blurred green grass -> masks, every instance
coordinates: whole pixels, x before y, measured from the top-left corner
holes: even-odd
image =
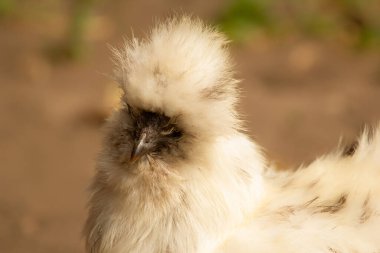
[[[11,0],[0,0],[0,17],[2,17],[8,15],[14,8],[14,2]]]
[[[380,47],[380,1],[376,0],[336,0],[332,1],[326,0],[233,0],[228,2],[225,9],[220,15],[217,21],[223,31],[229,35],[232,40],[243,41],[259,35],[264,35],[269,37],[276,36],[301,36],[317,38],[325,38],[339,41],[343,41],[349,46],[361,48]]]
[[[38,22],[42,23],[46,22],[50,22],[63,16],[65,21],[64,30],[60,41],[47,45],[46,51],[51,59],[55,61],[78,59],[85,53],[87,47],[86,46],[85,35],[88,28],[88,24],[93,14],[94,9],[97,7],[97,3],[102,1],[100,0],[71,0],[67,1],[63,0],[48,0],[34,1],[12,0],[0,0],[0,26],[2,21],[5,22],[11,23],[15,21]]]
[[[277,41],[289,37],[305,37],[314,39],[331,40],[348,47],[364,49],[372,48],[380,49],[380,0],[248,0],[225,0],[221,3],[223,7],[216,18],[216,23],[233,41],[240,42],[250,41],[261,36]],[[66,31],[62,36],[61,40],[48,48],[49,55],[54,59],[77,59],[84,55],[87,47],[85,37],[89,21],[95,11],[99,13],[104,5],[110,4],[117,5],[119,1],[85,0],[48,0],[34,1],[12,0],[0,0],[0,26],[2,21],[15,19],[32,20],[38,18],[45,18],[52,12],[60,13],[64,9]]]

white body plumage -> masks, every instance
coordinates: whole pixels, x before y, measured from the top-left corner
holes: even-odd
[[[380,251],[380,182],[380,130],[376,131],[371,140],[364,134],[355,153],[348,156],[336,153],[317,160],[309,166],[291,173],[270,173],[258,147],[243,133],[235,109],[238,96],[236,82],[233,78],[225,38],[219,33],[196,20],[185,17],[180,19],[172,19],[156,27],[148,39],[140,41],[134,39],[120,51],[115,50],[116,76],[123,90],[122,109],[114,113],[107,124],[106,137],[91,190],[88,218],[85,229],[87,248],[88,253],[132,253],[249,252],[362,252],[374,253]],[[141,145],[148,150],[134,163],[136,149],[140,152]],[[161,138],[165,142],[145,141],[149,134],[155,138]]]
[[[154,29],[148,39],[143,41],[133,40],[120,51],[115,50],[116,68],[115,74],[123,92],[122,103],[128,104],[127,108],[115,112],[107,124],[106,137],[103,150],[98,162],[97,171],[92,187],[92,194],[89,204],[89,216],[85,230],[88,252],[99,253],[206,252],[212,252],[255,206],[262,197],[263,187],[261,175],[264,166],[262,157],[257,147],[240,131],[240,122],[236,115],[235,106],[238,94],[236,86],[237,82],[233,79],[225,39],[221,34],[204,25],[200,21],[185,17],[180,19],[172,19]],[[134,144],[134,128],[138,128],[140,123],[136,124],[145,113],[163,120],[167,117],[182,133],[182,137],[166,150],[150,153],[135,163],[128,160]],[[140,110],[140,116],[134,116],[133,110]]]
[[[366,130],[359,140],[355,151],[351,150],[349,154],[338,151],[317,160],[305,168],[301,168],[294,172],[278,174],[264,180],[270,186],[265,198],[261,205],[247,221],[221,246],[217,252],[266,253],[272,252],[293,253],[307,252],[312,253],[379,252],[380,246],[380,126],[370,134]]]

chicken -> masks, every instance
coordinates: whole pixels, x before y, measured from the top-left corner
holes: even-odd
[[[380,128],[365,132],[354,147],[346,152],[339,150],[295,171],[279,172],[269,167],[259,148],[245,133],[235,108],[239,94],[236,80],[234,79],[225,37],[214,29],[193,18],[184,17],[170,19],[154,28],[146,40],[131,39],[122,50],[114,50],[115,76],[123,92],[119,109],[115,111],[107,123],[103,149],[99,157],[89,199],[89,213],[84,231],[88,253],[233,253],[254,253],[327,252],[338,253],[350,252],[371,253],[380,252],[380,139]]]
[[[357,143],[348,149],[341,149],[316,160],[308,166],[295,171],[268,175],[263,175],[267,191],[260,206],[246,220],[239,228],[235,230],[216,252],[223,253],[231,252],[250,253],[267,253],[271,252],[288,253],[334,253],[357,252],[374,253],[380,251],[380,126],[375,129],[366,129]]]
[[[212,252],[260,201],[263,190],[262,174],[265,164],[259,148],[244,134],[235,107],[238,95],[237,82],[234,78],[227,49],[227,41],[223,35],[196,19],[185,17],[171,19],[153,29],[147,40],[132,39],[122,50],[114,50],[116,67],[115,75],[123,92],[120,109],[114,113],[108,121],[102,151],[100,155],[91,189],[88,218],[85,227],[87,251],[93,253]]]

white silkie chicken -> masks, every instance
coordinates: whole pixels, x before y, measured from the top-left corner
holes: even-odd
[[[277,173],[268,168],[259,148],[245,135],[235,108],[238,97],[237,82],[234,78],[224,36],[195,18],[184,17],[171,19],[155,27],[146,40],[132,39],[121,51],[115,50],[116,77],[123,92],[120,109],[114,112],[107,124],[106,135],[91,189],[89,204],[89,214],[85,228],[87,253],[142,253],[271,252],[349,252],[372,253],[380,252],[380,131],[375,131],[370,139],[366,132],[359,142],[357,148],[345,156],[338,152],[320,159],[310,165],[295,172]]]

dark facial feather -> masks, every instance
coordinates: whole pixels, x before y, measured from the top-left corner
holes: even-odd
[[[144,141],[149,145],[149,149],[146,154],[158,159],[179,159],[184,157],[181,151],[180,142],[183,138],[184,132],[177,124],[175,118],[171,118],[161,113],[143,110],[126,105],[119,113],[118,118],[115,123],[111,126],[108,135],[108,145],[113,156],[116,160],[123,163],[128,162],[131,156],[134,145],[140,140],[143,133],[144,135]]]

